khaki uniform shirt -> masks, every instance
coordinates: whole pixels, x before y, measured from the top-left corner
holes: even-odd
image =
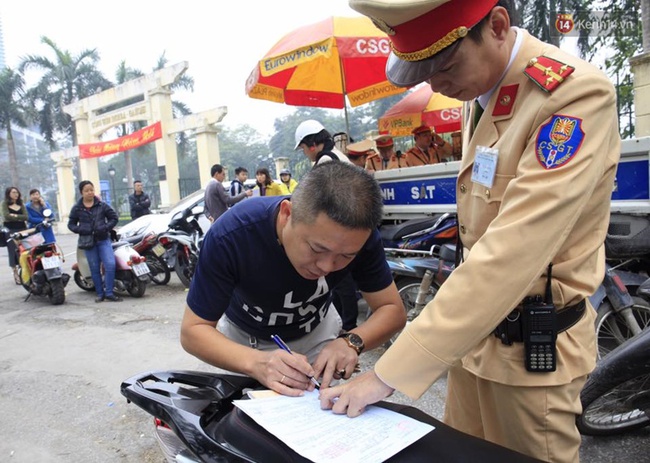
[[[399,168],[408,167],[409,165],[407,156],[403,156],[399,159],[396,155],[392,155],[390,159],[386,162],[384,162],[378,153],[367,157],[365,169],[369,171],[379,171]]]
[[[528,373],[524,366],[523,344],[504,345],[490,333],[527,295],[544,294],[546,269],[550,261],[553,265],[552,298],[559,309],[577,303],[594,293],[604,277],[604,240],[608,226],[611,193],[620,150],[615,94],[612,85],[603,73],[591,65],[534,38],[521,29],[524,36],[522,45],[510,68],[495,90],[473,134],[467,123],[474,115],[465,113],[463,157],[457,184],[457,199],[460,235],[466,249],[465,260],[441,287],[434,299],[377,362],[375,370],[382,381],[414,398],[420,397],[453,363],[461,361],[464,368],[485,379],[515,386],[565,384],[592,371],[596,358],[595,311],[587,304],[586,315],[575,325],[557,336],[557,371],[550,373]],[[575,67],[575,71],[551,93],[544,91],[524,74],[529,59],[544,55]],[[498,149],[498,161],[493,186],[488,188],[471,180],[478,145]],[[575,123],[568,146],[559,142],[555,159],[567,161],[560,165],[544,165],[549,159],[547,140],[556,133],[548,129],[557,114]],[[504,87],[518,85],[511,110],[507,114],[496,116],[492,113],[507,100],[498,96]]]
[[[418,166],[439,163],[452,156],[452,146],[446,142],[441,146],[433,147],[429,147],[425,153],[421,148],[414,146],[407,151],[409,166]]]

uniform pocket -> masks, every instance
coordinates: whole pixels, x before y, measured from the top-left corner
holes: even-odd
[[[481,198],[486,204],[497,203],[501,203],[507,187],[511,180],[516,177],[513,175],[496,174],[494,180],[492,189],[478,183],[472,183],[472,197],[476,199]]]

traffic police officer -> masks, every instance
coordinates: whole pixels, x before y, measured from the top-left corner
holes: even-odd
[[[452,156],[452,146],[441,137],[433,133],[431,128],[426,125],[422,125],[412,130],[415,145],[407,151],[410,166],[415,166],[440,163],[444,161]]]
[[[404,156],[398,156],[394,149],[394,142],[392,137],[385,135],[383,135],[376,138],[375,142],[377,149],[379,152],[367,158],[366,163],[366,170],[371,171],[379,171],[400,168],[409,166],[408,159]]]
[[[376,364],[373,370],[344,385],[321,391],[321,406],[357,417],[366,406],[398,390],[415,399],[423,394],[439,377],[448,372],[445,421],[458,429],[549,462],[576,462],[579,457],[580,436],[575,426],[575,415],[581,412],[580,391],[596,360],[595,312],[587,300],[604,278],[604,240],[608,226],[610,200],[620,149],[615,91],[607,77],[593,66],[510,25],[509,2],[493,0],[349,0],[352,8],[368,16],[389,35],[393,47],[385,69],[391,83],[408,87],[426,80],[434,91],[465,101],[462,160],[457,183],[457,207],[464,259],[428,305]],[[538,341],[521,325],[523,300],[543,294],[550,274],[547,304],[555,304],[556,321],[555,371],[526,368],[523,338]]]

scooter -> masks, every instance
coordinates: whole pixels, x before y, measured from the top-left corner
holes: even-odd
[[[117,293],[122,294],[128,293],[131,297],[142,297],[145,293],[147,284],[150,279],[150,272],[145,260],[127,241],[118,241],[112,243],[116,264],[116,270],[114,284],[114,289]],[[77,249],[77,262],[71,267],[74,271],[74,282],[82,289],[90,292],[95,291],[95,289],[87,259],[84,250]]]
[[[644,331],[621,344],[599,363],[588,379],[581,393],[583,412],[577,419],[576,424],[581,434],[597,436],[613,435],[641,428],[650,425],[650,328],[646,328]]]
[[[298,454],[239,409],[231,401],[247,398],[246,390],[263,388],[255,380],[242,376],[190,371],[157,371],[139,374],[124,381],[121,386],[121,393],[131,402],[137,405],[154,417],[155,436],[168,462],[219,462],[308,463],[311,461]],[[414,407],[380,401],[377,405],[435,426],[435,430],[385,461],[393,463],[418,463],[424,461],[433,461],[445,463],[458,463],[467,461],[524,463],[539,461],[532,458],[455,430]]]
[[[384,249],[388,252],[409,250],[424,251],[428,251],[435,245],[439,245],[455,241],[458,229],[457,216],[451,213],[438,214],[424,219],[411,219],[398,224],[392,224],[382,225],[379,229]]]
[[[129,242],[132,246],[140,255],[144,257],[150,272],[151,281],[157,285],[165,285],[170,282],[171,272],[163,256],[167,250],[158,241],[158,235],[152,232],[145,235],[136,235],[126,238],[122,238],[122,240]]]
[[[52,213],[50,209],[43,210],[44,220],[34,228],[17,232],[11,235],[16,245],[19,265],[19,275],[22,285],[28,293],[25,302],[33,295],[42,296],[47,296],[53,305],[59,305],[65,303],[65,288],[70,278],[69,274],[62,272],[62,266],[63,254],[55,243],[45,243],[41,230],[51,227]]]
[[[168,230],[158,236],[158,242],[165,248],[165,252],[163,256],[169,268],[173,268],[184,286],[189,288],[198,260],[199,252],[203,237],[203,232],[197,219],[198,214],[203,214],[203,207],[195,207],[194,209],[188,208],[177,214],[173,217],[168,226]]]

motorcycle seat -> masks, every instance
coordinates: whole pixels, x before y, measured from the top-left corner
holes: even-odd
[[[119,241],[127,242],[133,245],[138,243],[141,242],[145,235],[146,234],[142,233],[140,234],[134,235],[126,237],[122,237],[122,236],[119,237]]]
[[[433,226],[442,214],[436,214],[434,216],[422,219],[415,219],[407,220],[399,224],[389,225],[382,225],[379,230],[382,240],[387,241],[395,241],[400,239],[405,236]]]
[[[267,431],[241,410],[232,404],[232,400],[245,398],[244,388],[259,388],[260,384],[247,377],[191,371],[159,371],[145,373],[124,381],[121,386],[121,392],[129,400],[169,425],[183,442],[204,461],[286,463],[306,463],[310,462]],[[435,430],[387,460],[391,463],[419,463],[425,461],[456,463],[471,461],[480,461],[484,463],[532,463],[540,461],[484,440],[465,434],[450,427],[420,410],[410,406],[380,401],[377,405],[435,426]]]

